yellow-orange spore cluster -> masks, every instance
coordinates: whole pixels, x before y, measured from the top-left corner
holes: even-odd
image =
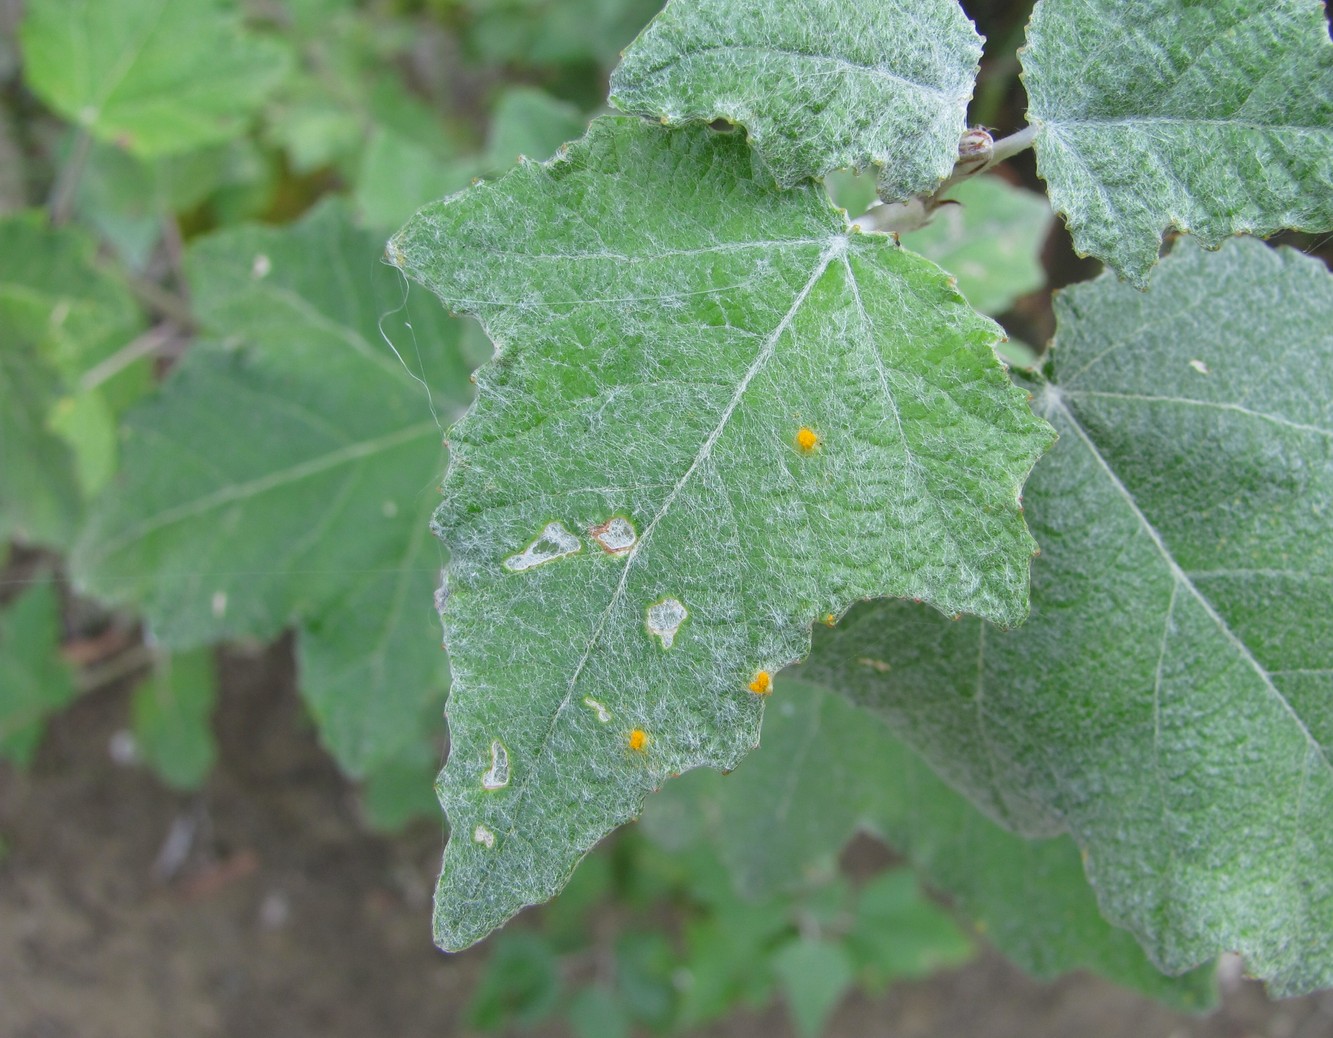
[[[766,671],[760,670],[748,686],[750,691],[757,695],[765,696],[771,693],[773,684],[771,675]]]

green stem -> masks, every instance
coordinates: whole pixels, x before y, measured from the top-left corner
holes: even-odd
[[[1008,159],[1032,146],[1037,132],[1037,126],[1030,124],[1022,129],[993,143],[991,160],[983,169],[988,169],[1000,162]]]
[[[945,193],[959,183],[979,175],[1032,146],[1038,129],[1035,125],[1029,125],[1016,132],[992,143],[989,156],[979,164],[976,156],[971,156],[965,161],[960,161],[951,175],[930,195],[918,196],[902,201],[872,206],[868,211],[853,222],[864,231],[899,234],[917,230],[926,225],[943,200]]]
[[[83,392],[91,391],[110,379],[140,358],[158,353],[176,337],[163,326],[156,326],[138,337],[85,372],[79,379],[79,389]]]
[[[69,158],[62,168],[53,187],[48,207],[50,220],[53,225],[60,226],[68,222],[71,216],[79,183],[86,167],[93,139],[87,129],[81,127],[76,131]]]
[[[125,281],[131,292],[158,314],[179,326],[182,330],[189,331],[197,329],[198,323],[187,300],[152,281],[143,278],[126,277]]]

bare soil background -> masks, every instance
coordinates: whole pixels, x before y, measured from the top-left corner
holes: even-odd
[[[116,763],[113,748],[128,719],[127,685],[93,692],[53,721],[34,767],[26,775],[0,765],[0,836],[8,849],[0,863],[0,1038],[210,1038],[228,1036],[444,1038],[464,1034],[463,1011],[485,963],[487,946],[453,957],[436,952],[430,941],[429,898],[443,842],[442,825],[424,824],[391,839],[368,831],[357,814],[356,794],[318,746],[295,692],[290,645],[222,653],[220,702],[215,725],[221,744],[220,762],[201,795],[184,797],[166,790],[142,768]],[[893,988],[879,998],[853,997],[839,1008],[828,1034],[834,1038],[969,1036],[1006,1038],[1333,1038],[1333,992],[1271,1004],[1258,985],[1232,979],[1219,1012],[1202,1018],[1179,1015],[1096,978],[1079,975],[1040,985],[989,951],[963,968]],[[792,1033],[782,1006],[774,1004],[759,1012],[745,1012],[698,1033],[719,1038],[778,1038]],[[609,911],[592,929],[611,938],[619,922]],[[526,1034],[564,1035],[563,1024],[540,1024]],[[849,853],[865,859],[878,851],[860,840]]]

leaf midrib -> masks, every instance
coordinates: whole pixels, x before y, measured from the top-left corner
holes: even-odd
[[[1291,430],[1333,438],[1333,429],[1326,429],[1319,426],[1294,421],[1281,416],[1245,407],[1241,405],[1223,401],[1210,401],[1184,397],[1162,396],[1148,394],[1068,389],[1062,389],[1065,398],[1076,397],[1115,400],[1200,408],[1234,413],[1274,424]]]
[[[642,548],[701,465],[705,462],[725,429],[750,384],[774,354],[778,342],[795,317],[804,301],[835,259],[845,251],[848,242],[845,234],[837,234],[828,241],[811,274],[742,377],[731,399],[684,473],[677,481],[626,557],[618,583],[587,640],[584,650],[567,683],[567,692],[552,714],[536,751],[534,765],[526,769],[514,780],[511,817],[521,814],[540,763],[549,756],[550,745],[561,717],[575,699],[578,680],[600,639],[611,614],[624,595],[629,576]],[[485,873],[499,867],[498,858],[489,860],[475,875],[479,885]]]
[[[272,471],[254,479],[225,486],[214,492],[178,505],[148,517],[128,529],[118,538],[105,544],[97,554],[104,560],[135,541],[158,529],[226,505],[251,498],[289,484],[314,476],[345,463],[356,461],[391,449],[438,430],[433,421],[414,424],[376,438],[356,442],[285,468]]]
[[[1065,402],[1063,390],[1056,386],[1048,386],[1041,398],[1045,412],[1060,411],[1077,437],[1119,496],[1123,499],[1165,563],[1176,584],[1186,589],[1195,599],[1215,626],[1262,682],[1263,686],[1289,716],[1332,778],[1333,763],[1301,717],[1273,682],[1270,674],[1258,661],[1245,643],[1240,639],[1176,560],[1159,532],[1139,506],[1138,502]]]

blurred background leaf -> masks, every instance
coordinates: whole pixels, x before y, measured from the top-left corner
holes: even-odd
[[[0,612],[0,757],[24,766],[31,762],[42,733],[44,719],[73,700],[78,692],[71,668],[60,658],[60,604],[51,580],[42,580],[35,583]]]
[[[281,42],[245,31],[237,4],[220,0],[30,0],[20,34],[27,81],[35,93],[63,117],[105,141],[118,142],[143,157],[172,154],[235,137],[289,68],[289,51]]]
[[[207,777],[215,761],[217,751],[210,720],[218,693],[212,651],[202,649],[178,654],[163,654],[156,660],[152,673],[135,689],[132,699],[133,731],[139,756],[167,786],[188,792],[199,788]]]

